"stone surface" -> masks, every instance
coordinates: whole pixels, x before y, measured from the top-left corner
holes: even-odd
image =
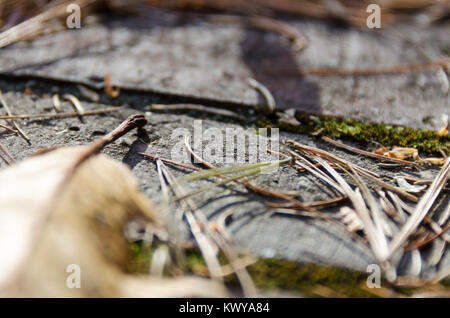
[[[448,51],[450,43],[448,22],[426,29],[401,25],[377,33],[353,30],[317,21],[284,19],[293,25],[308,38],[308,48],[301,53],[293,51],[288,42],[280,36],[224,22],[216,16],[207,18],[196,14],[174,13],[159,11],[149,11],[147,18],[123,18],[111,17],[101,23],[86,25],[80,30],[63,32],[0,49],[0,87],[15,114],[52,112],[51,93],[72,93],[82,98],[73,81],[101,89],[106,74],[111,72],[114,84],[122,88],[121,95],[115,101],[102,95],[99,103],[82,102],[86,109],[96,109],[119,104],[128,106],[120,112],[84,118],[82,123],[78,118],[43,120],[23,120],[19,123],[32,140],[30,145],[19,137],[6,132],[0,133],[0,141],[17,160],[23,160],[41,148],[59,146],[85,145],[115,128],[123,119],[132,114],[144,112],[150,103],[169,103],[195,100],[213,106],[215,102],[237,107],[264,104],[261,96],[246,84],[247,77],[252,77],[266,85],[274,94],[280,108],[293,108],[304,112],[434,129],[440,126],[439,116],[448,111],[449,96],[444,94],[434,72],[397,76],[330,78],[311,77],[295,78],[268,76],[263,69],[267,67],[357,67],[425,62],[424,54],[433,60]],[[367,264],[376,262],[368,246],[354,240],[344,229],[323,220],[270,213],[264,202],[268,199],[239,188],[233,191],[211,186],[209,180],[188,183],[188,190],[210,185],[210,190],[196,197],[196,202],[211,221],[232,210],[233,218],[228,229],[242,250],[266,257],[278,257],[303,262],[315,262],[365,271]],[[154,163],[140,156],[139,151],[170,158],[172,148],[178,140],[171,137],[175,128],[186,128],[192,131],[194,119],[202,119],[204,128],[215,127],[222,130],[241,126],[225,118],[197,113],[180,114],[162,113],[147,114],[149,122],[144,135],[132,133],[104,149],[106,154],[129,165],[140,181],[141,189],[156,202],[161,202],[159,182]],[[278,172],[257,177],[254,183],[270,189],[297,191],[301,201],[308,202],[330,198],[328,188],[308,173],[299,173],[285,165]],[[437,168],[403,169],[381,168],[376,161],[337,150],[314,137],[281,132],[281,139],[289,138],[325,149],[389,178],[399,173],[430,180],[438,172]],[[436,266],[423,266],[425,276],[448,267],[450,257],[447,251],[443,261]],[[324,211],[332,217],[339,208],[331,208]],[[180,169],[170,169],[178,177],[186,173]],[[72,111],[70,104],[63,101],[63,111]],[[23,92],[29,87],[34,94],[29,96]],[[396,255],[395,262],[400,262],[401,255]]]
[[[87,24],[80,29],[56,33],[29,42],[17,44],[0,50],[0,72],[11,75],[44,77],[65,81],[82,82],[100,88],[106,74],[111,73],[114,84],[127,89],[148,91],[212,101],[250,105],[264,104],[262,97],[246,83],[247,77],[255,78],[266,86],[275,96],[279,108],[294,108],[302,112],[330,115],[369,121],[434,129],[441,127],[440,116],[449,112],[449,95],[443,92],[435,71],[396,76],[358,77],[283,77],[267,75],[266,68],[370,67],[426,62],[447,55],[450,47],[450,21],[427,28],[402,24],[384,28],[379,32],[349,29],[337,25],[316,21],[279,17],[299,30],[308,39],[308,47],[302,52],[295,51],[281,35],[250,28],[241,23],[227,22],[223,17],[171,12],[154,9],[145,12],[142,17],[118,18],[112,17],[101,23]]]
[[[215,221],[224,213],[233,212],[233,218],[228,227],[239,248],[250,253],[266,257],[278,257],[301,262],[314,262],[364,271],[367,265],[376,261],[367,245],[355,240],[342,228],[326,221],[311,218],[270,213],[264,202],[272,199],[250,193],[244,188],[238,187],[233,191],[213,186],[209,180],[188,182],[186,186],[187,191],[207,186],[212,187],[207,192],[195,197],[195,201],[210,220]],[[170,159],[173,146],[181,140],[172,136],[172,132],[177,128],[187,128],[192,134],[194,120],[202,120],[203,130],[213,127],[223,130],[227,128],[237,128],[241,126],[223,119],[191,114],[150,113],[146,112],[149,123],[145,128],[146,134],[130,133],[105,149],[104,153],[127,164],[140,181],[141,189],[155,202],[161,202],[160,185],[154,163],[137,154],[141,151]],[[32,139],[31,146],[19,137],[5,132],[0,134],[0,141],[12,154],[18,160],[23,160],[41,148],[57,146],[85,145],[115,128],[120,122],[131,114],[145,113],[142,107],[129,107],[119,112],[100,116],[85,117],[82,124],[78,118],[43,120],[20,120],[21,127]],[[262,187],[284,191],[297,191],[301,201],[308,202],[330,198],[330,192],[328,188],[309,174],[298,172],[288,166],[284,166],[275,172],[258,176],[254,182]],[[14,113],[39,113],[52,111],[51,99],[46,93],[50,91],[62,93],[70,92],[68,87],[54,87],[36,83],[30,87],[36,95],[28,96],[22,92],[30,86],[30,82],[10,82],[0,81],[0,87]],[[392,176],[400,173],[426,179],[432,178],[438,172],[438,168],[404,169],[381,168],[375,161],[338,150],[313,137],[292,134],[281,132],[281,140],[289,138],[330,151],[339,156],[376,172],[383,176]],[[106,103],[98,104],[83,102],[85,109],[100,109],[110,105]],[[430,275],[440,269],[442,265],[425,267],[424,274]],[[169,168],[178,178],[186,174],[184,170]],[[71,111],[71,105],[64,101],[62,105],[64,111]],[[337,207],[324,210],[331,216],[335,215]],[[445,260],[440,264],[448,264],[448,251]],[[401,255],[396,255],[395,262],[399,262]],[[158,100],[150,95],[148,100]],[[77,94],[76,89],[72,93]]]

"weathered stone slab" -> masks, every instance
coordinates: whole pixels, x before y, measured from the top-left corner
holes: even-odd
[[[269,213],[265,202],[271,199],[250,193],[245,188],[237,188],[235,192],[217,187],[212,187],[210,181],[197,181],[187,184],[187,191],[210,185],[210,190],[194,198],[200,209],[212,220],[216,220],[225,213],[233,210],[233,218],[228,227],[239,248],[250,253],[266,257],[278,257],[301,262],[313,262],[338,266],[360,271],[365,271],[367,264],[376,262],[368,246],[354,240],[344,229],[332,223],[316,219]],[[186,128],[192,133],[195,118],[189,115],[165,114],[148,114],[149,125],[145,127],[147,134],[139,135],[132,133],[105,148],[104,153],[129,165],[135,175],[139,178],[142,190],[155,202],[161,202],[160,185],[154,163],[137,154],[144,151],[165,158],[171,158],[171,149],[180,140],[171,138],[175,128]],[[20,121],[21,127],[32,139],[31,146],[15,134],[0,133],[0,141],[12,154],[18,160],[22,160],[41,148],[57,146],[85,145],[114,129],[120,122],[131,114],[142,113],[140,109],[126,108],[119,112],[101,116],[85,117],[83,123],[77,118]],[[327,187],[309,174],[299,173],[290,167],[285,166],[275,173],[261,175],[253,182],[265,188],[288,191],[298,191],[300,201],[308,202],[330,198]],[[0,80],[0,88],[14,113],[40,113],[52,111],[51,97],[45,94],[53,89],[37,83],[30,88],[38,95],[28,96],[23,92],[28,83],[15,83],[14,85]],[[438,168],[406,169],[399,170],[383,168],[375,164],[375,161],[346,153],[311,137],[285,133],[281,133],[281,139],[289,138],[325,149],[343,158],[370,169],[382,176],[392,176],[399,173],[425,179],[432,179],[437,172]],[[203,130],[213,127],[221,129],[241,127],[239,125],[203,118]],[[424,274],[430,275],[448,264],[448,250],[445,259],[436,266],[424,266]],[[103,108],[109,105],[83,103],[86,110]],[[179,178],[185,174],[182,170],[169,168]],[[69,103],[63,102],[63,111],[70,111],[71,107]],[[336,207],[324,211],[331,216],[337,211]],[[53,91],[62,93],[59,87],[54,87]],[[394,260],[399,263],[400,254]],[[5,164],[1,161],[0,168]]]
[[[449,112],[449,95],[444,93],[434,72],[394,76],[360,77],[283,77],[267,75],[266,68],[294,68],[342,67],[349,68],[425,62],[448,53],[450,46],[450,21],[425,29],[409,25],[399,25],[376,32],[350,29],[317,21],[281,18],[299,30],[308,39],[308,47],[302,52],[296,52],[282,36],[253,29],[234,23],[224,23],[222,19],[193,14],[167,12],[155,9],[146,12],[145,17],[109,18],[102,22],[84,26],[78,30],[67,31],[41,37],[33,41],[14,45],[0,50],[0,72],[21,75],[39,76],[67,81],[83,82],[100,87],[106,74],[111,73],[114,84],[124,88],[135,89],[200,98],[215,101],[252,105],[263,104],[261,96],[246,83],[247,78],[253,77],[268,87],[274,95],[280,108],[294,108],[303,112],[434,129],[440,126],[440,115]]]

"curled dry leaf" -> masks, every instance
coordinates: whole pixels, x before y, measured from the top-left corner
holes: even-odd
[[[395,177],[395,181],[397,182],[398,186],[408,192],[413,193],[419,193],[425,189],[426,187],[426,185],[418,186],[420,185],[413,185],[407,182],[404,178],[400,177]]]
[[[449,132],[449,128],[450,124],[449,117],[447,114],[443,114],[441,118],[444,125],[443,128],[438,131],[437,134],[439,136],[447,135]]]
[[[349,207],[342,207],[339,211],[337,215],[340,217],[342,222],[347,226],[348,231],[353,232],[355,232],[364,228],[363,223],[360,218],[356,212],[356,211]]]
[[[0,295],[11,297],[20,296],[43,297],[112,297],[225,296],[226,292],[221,285],[214,284],[207,280],[192,278],[168,279],[148,277],[144,278],[126,273],[130,258],[127,241],[124,235],[124,229],[127,222],[137,218],[145,220],[154,229],[162,228],[156,210],[148,198],[138,191],[137,181],[126,166],[103,155],[94,156],[86,160],[73,172],[73,167],[86,152],[87,147],[61,148],[36,156],[0,171],[1,199],[0,216]],[[70,274],[66,270],[71,263],[80,266],[81,288],[67,288],[66,282]]]
[[[112,98],[115,98],[119,96],[120,92],[120,88],[115,88],[113,85],[112,81],[112,77],[110,73],[108,73],[105,77],[104,83],[105,87],[105,91],[108,96]]]
[[[419,162],[426,162],[435,165],[442,165],[446,162],[446,158],[433,158],[435,157],[427,158],[422,159],[419,155],[418,150],[414,148],[402,147],[395,147],[389,150],[385,147],[380,148],[375,150],[374,153],[379,154],[385,156],[389,158],[402,159],[407,159],[411,158]]]
[[[278,118],[279,116],[279,122],[291,125],[294,126],[298,126],[302,124],[296,119],[295,114],[295,109],[289,109],[284,112],[277,112],[276,114]]]

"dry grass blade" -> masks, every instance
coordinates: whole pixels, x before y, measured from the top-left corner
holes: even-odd
[[[82,95],[87,98],[93,102],[98,103],[100,99],[100,95],[98,93],[91,89],[83,85],[77,85],[77,87]]]
[[[356,148],[342,143],[334,140],[323,135],[322,139],[327,142],[331,143],[337,147],[359,154],[370,157],[385,161],[389,161],[397,163],[401,163],[401,164],[418,166],[418,164],[416,163],[400,159],[398,159],[387,157],[373,153]]]
[[[277,33],[287,37],[295,47],[299,51],[303,50],[306,46],[306,39],[298,31],[298,30],[286,23],[271,18],[260,16],[253,16],[248,19],[250,24],[260,29]]]
[[[428,234],[424,237],[420,238],[417,240],[411,243],[407,246],[405,247],[405,251],[421,248],[426,245],[430,243],[437,238],[440,237],[446,233],[450,228],[450,223],[447,223],[442,229],[439,233],[432,234]]]
[[[43,31],[45,27],[45,23],[59,17],[67,15],[67,6],[72,3],[77,5],[82,8],[99,1],[97,0],[78,0],[74,1],[60,1],[59,4],[49,8],[40,14],[17,25],[7,30],[0,34],[0,48],[4,47],[30,37],[35,36],[39,34]]]
[[[203,105],[191,104],[174,104],[166,105],[158,104],[154,104],[150,106],[150,111],[162,111],[166,110],[170,111],[183,110],[203,112],[228,117],[237,119],[242,121],[246,121],[246,118],[240,115],[235,112],[223,109],[219,109],[210,107],[207,107]]]
[[[404,202],[395,194],[391,192],[387,192],[396,206],[398,210],[398,212],[402,214],[403,221],[404,219],[405,221],[407,217],[404,212],[408,213],[409,214],[413,214],[414,210],[414,208],[408,205]],[[427,214],[423,219],[424,223],[428,224],[433,231],[437,234],[441,233],[442,231],[441,224],[442,226],[444,222],[440,223],[437,223],[431,219]],[[442,239],[448,243],[450,243],[450,236],[445,233],[439,234]],[[447,209],[442,216],[448,216],[448,214],[450,210],[450,208],[447,208]]]
[[[450,175],[450,158],[447,158],[446,162],[426,192],[422,197],[416,206],[413,212],[405,224],[400,231],[394,238],[390,244],[389,250],[391,256],[408,238],[416,229],[420,224],[430,210],[441,190],[447,181]]]
[[[32,114],[15,115],[5,116],[0,116],[0,119],[4,119],[8,120],[13,119],[56,119],[61,118],[80,117],[80,113],[72,112],[70,113],[54,113]],[[104,114],[119,111],[124,109],[124,107],[111,107],[109,108],[89,111],[85,111],[82,116],[88,116]]]
[[[58,94],[54,94],[52,97],[52,103],[54,108],[57,113],[60,113],[62,111],[61,108],[61,104],[60,99]]]
[[[212,172],[207,170],[203,170],[193,177],[198,178],[202,178],[212,176],[217,176],[224,179],[229,178],[222,174],[249,170],[250,169],[265,169],[285,163],[287,163],[291,159],[281,160],[274,162],[269,162],[253,164],[242,165],[237,167],[233,167],[217,168],[208,162],[207,162],[194,153],[190,146],[189,138],[186,135],[185,141],[185,145],[189,153],[200,163],[206,167],[213,170]],[[288,195],[275,191],[262,188],[251,183],[247,181],[236,181],[234,182],[241,183],[250,190],[256,193],[258,193],[264,196],[274,197],[288,201],[297,209],[306,209],[318,215],[321,213],[310,206],[304,205],[304,204]]]
[[[7,131],[11,132],[15,134],[18,134],[18,131],[14,129],[12,129],[12,128],[2,124],[0,124],[0,128],[2,128],[6,130]]]
[[[419,64],[396,65],[385,67],[378,67],[360,68],[350,69],[336,68],[300,69],[279,69],[267,68],[265,72],[271,75],[292,76],[303,76],[307,75],[322,76],[368,76],[391,75],[398,75],[431,70],[437,70],[444,67],[448,67],[450,63],[450,59],[446,58],[438,60]]]
[[[312,174],[326,183],[330,185],[340,193],[345,195],[345,192],[339,184],[335,182],[332,178],[329,177],[324,173],[317,167],[311,163],[305,158],[299,154],[295,153],[291,151],[290,154],[295,157],[305,162],[305,164],[301,162],[297,161],[295,163]]]
[[[192,233],[197,241],[210,271],[211,277],[218,279],[224,276],[222,269],[216,255],[217,254],[215,246],[211,242],[210,238],[212,238],[230,261],[230,265],[234,269],[243,289],[245,297],[256,297],[256,289],[250,276],[245,269],[245,266],[225,239],[218,233],[212,230],[207,227],[208,222],[206,218],[190,199],[185,198],[179,202],[184,206],[184,214],[191,228]],[[163,163],[159,160],[159,166],[162,170],[163,174],[177,196],[186,196],[185,191],[169,171],[165,167]],[[204,224],[201,228],[199,224]]]
[[[284,160],[264,162],[260,163],[254,163],[238,165],[229,167],[211,168],[207,170],[204,170],[190,174],[184,177],[180,178],[180,182],[192,181],[193,180],[202,179],[215,176],[223,175],[245,171],[253,171],[258,170],[260,173],[264,170],[273,168],[290,161],[289,159],[284,159]]]
[[[354,208],[362,222],[371,247],[376,257],[379,261],[381,263],[385,262],[388,258],[388,246],[386,238],[380,230],[373,222],[369,211],[363,198],[359,192],[353,190],[347,182],[340,176],[338,172],[334,169],[324,160],[319,157],[316,158],[337,182],[338,182],[352,202]],[[358,180],[362,191],[364,192],[368,191],[360,180]],[[354,172],[354,177],[358,179],[356,172]]]
[[[307,153],[311,153],[317,156],[326,158],[336,162],[347,167],[348,167],[352,166],[355,170],[361,173],[368,174],[375,177],[379,177],[376,173],[345,160],[338,157],[324,150],[322,150],[318,148],[305,145],[300,143],[293,140],[288,139],[286,142],[293,145],[296,149],[307,152]]]
[[[29,143],[30,143],[31,139],[25,134],[17,123],[13,120],[12,119],[12,123],[22,137],[23,138]],[[13,115],[1,91],[0,92],[0,101],[3,105],[6,111],[9,116],[13,116]]]
[[[11,165],[10,164],[15,162],[15,159],[13,157],[5,147],[1,144],[0,145],[0,150],[6,155],[7,159],[2,156],[1,156],[4,161],[7,165]]]
[[[307,153],[312,153],[316,155],[336,162],[340,164],[353,169],[363,176],[378,184],[380,186],[386,189],[396,193],[409,200],[413,202],[418,202],[418,198],[397,187],[391,185],[381,180],[378,175],[368,170],[357,165],[340,158],[326,151],[313,147],[304,145],[299,143],[292,140],[287,140],[288,143],[292,144],[296,148]]]
[[[82,116],[84,115],[85,111],[81,103],[77,97],[71,94],[66,94],[62,97],[65,99],[71,102],[75,110],[78,114],[80,119],[81,122],[82,120]]]
[[[251,87],[260,92],[263,96],[266,102],[266,105],[269,110],[273,112],[276,108],[276,103],[274,98],[272,94],[269,89],[262,84],[260,83],[256,80],[252,78],[248,78],[247,81],[250,87]]]
[[[346,224],[347,227],[350,232],[355,232],[359,230],[363,230],[364,226],[361,220],[355,210],[348,207],[344,206],[339,211],[338,215],[341,219],[344,224]]]
[[[294,199],[288,194],[271,190],[265,189],[255,185],[247,181],[243,181],[235,180],[236,183],[241,184],[250,190],[261,195],[266,196],[273,197],[285,200],[289,202],[289,207],[299,209],[313,209],[336,204],[337,203],[346,199],[346,197],[340,197],[330,200],[313,202],[303,203],[299,201]],[[154,156],[150,154],[144,153],[138,153],[147,158],[157,161],[158,159],[167,164],[180,168],[193,171],[200,171],[204,172],[208,171],[199,168],[195,166],[182,163],[175,162],[171,160]],[[232,179],[223,175],[216,175],[214,176],[225,180]],[[268,202],[267,205],[269,206],[276,205]],[[204,164],[208,164],[206,161]]]
[[[206,263],[211,276],[212,277],[217,279],[223,276],[221,269],[221,266],[217,258],[217,249],[211,241],[210,238],[205,235],[200,224],[207,224],[206,220],[198,220],[196,215],[193,214],[197,209],[189,199],[180,201],[180,203],[183,207],[184,214],[189,225],[191,232],[198,244]],[[174,192],[178,196],[184,196],[186,193],[174,177],[162,162],[159,165],[163,175]]]
[[[256,297],[257,293],[257,290],[250,275],[249,274],[246,269],[246,264],[239,258],[237,254],[233,248],[221,232],[219,231],[212,231],[212,235],[217,244],[220,246],[225,255],[228,259],[230,263],[230,266],[236,274],[238,279],[240,282],[243,289],[244,295],[247,297]]]
[[[214,183],[213,186],[216,187],[228,184],[228,183],[233,182],[259,174],[261,171],[258,169],[254,169],[256,170],[251,170],[247,173],[228,178],[225,179]],[[176,197],[172,200],[176,201],[184,199],[188,197],[199,194],[212,189],[213,188],[209,185],[193,191],[181,197]]]

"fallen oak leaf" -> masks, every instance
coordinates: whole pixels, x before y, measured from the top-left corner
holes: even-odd
[[[111,133],[88,146],[58,149],[38,155],[0,171],[0,185],[3,185],[0,197],[3,203],[0,210],[0,295],[11,297],[17,296],[48,297],[154,297],[168,296],[174,293],[178,296],[204,296],[227,295],[224,288],[207,280],[198,280],[194,278],[182,278],[178,280],[156,279],[149,277],[144,279],[127,273],[130,256],[124,230],[126,223],[134,218],[142,218],[154,229],[162,228],[163,224],[151,202],[138,189],[137,182],[127,166],[101,155],[95,155],[107,144],[113,141],[134,127],[144,124],[145,119],[138,115],[131,117]],[[70,264],[78,265],[81,271],[81,288],[67,288],[68,270]],[[193,289],[189,285],[200,286]]]

